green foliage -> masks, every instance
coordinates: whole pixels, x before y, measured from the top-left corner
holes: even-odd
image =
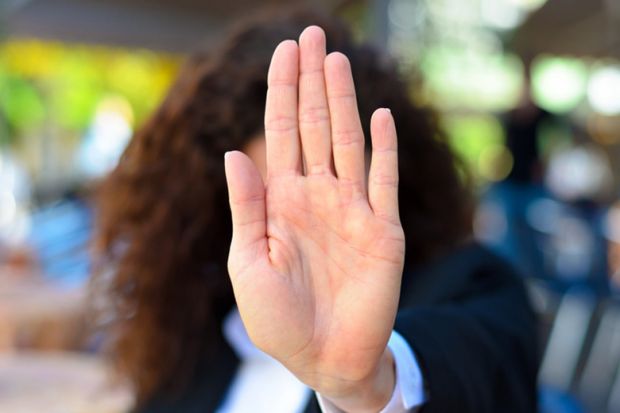
[[[10,130],[19,133],[40,126],[44,120],[46,115],[46,109],[43,98],[33,83],[14,75],[8,74],[0,68],[0,111]],[[10,143],[14,134],[6,136],[3,143]]]
[[[46,126],[66,132],[60,135],[69,137],[82,134],[89,126],[100,103],[107,96],[114,95],[124,99],[130,104],[130,121],[141,122],[159,104],[176,74],[178,63],[178,58],[142,51],[132,51],[80,45],[70,45],[29,40],[12,40],[0,45],[0,119],[4,119],[10,133],[2,132],[9,137],[0,138],[0,142],[12,144],[22,137]]]

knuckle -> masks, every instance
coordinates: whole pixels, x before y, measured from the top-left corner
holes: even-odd
[[[364,141],[362,134],[359,130],[351,129],[345,129],[341,130],[334,131],[333,135],[334,143],[340,146],[363,145]]]
[[[307,106],[301,108],[299,118],[300,124],[310,124],[325,123],[329,121],[329,116],[328,109],[324,106]]]
[[[314,164],[307,164],[306,167],[306,175],[309,176],[323,176],[331,174],[331,170],[330,169],[326,164],[322,163],[316,163]]]
[[[362,199],[365,195],[364,181],[346,176],[339,176],[338,181],[340,188],[340,193],[343,202],[343,206],[355,200]]]
[[[302,67],[300,71],[300,79],[311,78],[308,80],[313,80],[319,78],[322,80],[322,78],[324,75],[324,71],[322,65],[320,62],[316,62],[316,67]]]
[[[268,79],[268,87],[272,89],[278,88],[282,88],[286,89],[291,88],[297,88],[297,81],[295,80],[290,79],[286,78],[275,77],[273,78]]]
[[[392,146],[381,147],[373,146],[372,152],[373,154],[374,155],[389,156],[393,156],[397,157],[398,153],[398,148],[394,145]]]
[[[375,174],[370,177],[371,184],[378,186],[398,188],[399,182],[398,177],[390,174]]]
[[[240,228],[254,227],[258,225],[262,225],[264,223],[264,219],[258,218],[252,218],[254,219],[249,218],[251,219],[241,220],[235,224],[237,225],[236,226]]]
[[[231,197],[231,201],[234,205],[239,206],[244,206],[249,204],[262,203],[264,202],[264,196],[265,195],[256,193],[257,194],[253,194],[244,196],[239,196]]]
[[[297,119],[291,116],[279,115],[281,116],[275,116],[265,119],[265,128],[266,132],[288,132],[297,129]]]
[[[349,101],[355,101],[356,103],[356,97],[355,92],[354,92],[350,90],[332,90],[329,96],[331,101],[342,101],[340,100]]]

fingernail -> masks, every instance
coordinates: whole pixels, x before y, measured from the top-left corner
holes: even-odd
[[[389,113],[391,113],[391,109],[389,108],[382,108],[385,110]]]

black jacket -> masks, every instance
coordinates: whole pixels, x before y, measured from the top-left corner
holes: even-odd
[[[414,350],[422,369],[428,401],[419,412],[425,413],[536,413],[536,380],[538,361],[535,318],[530,308],[522,282],[509,265],[479,245],[472,244],[445,256],[423,269],[408,273],[404,277],[399,311],[394,329],[404,337]],[[157,395],[140,413],[195,413],[214,412],[224,399],[227,389],[234,378],[239,361],[228,345],[224,343],[216,362],[204,367],[181,395]],[[321,412],[313,397],[305,412],[310,413]]]

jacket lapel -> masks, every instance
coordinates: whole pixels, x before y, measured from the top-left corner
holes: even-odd
[[[304,411],[304,413],[320,413],[320,408],[318,404],[318,402],[314,393],[313,393]]]

